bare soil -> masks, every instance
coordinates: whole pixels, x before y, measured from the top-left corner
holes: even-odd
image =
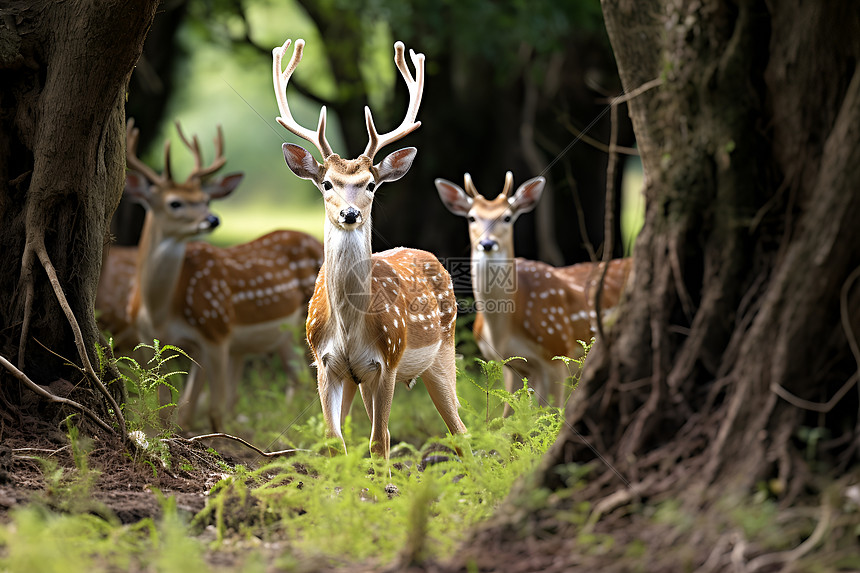
[[[179,509],[194,515],[205,507],[206,492],[225,474],[225,464],[230,467],[239,461],[229,456],[213,454],[206,444],[176,438],[167,442],[172,463],[170,468],[158,467],[158,462],[140,456],[136,458],[126,453],[118,443],[108,443],[96,438],[83,438],[87,452],[87,466],[96,472],[97,477],[88,492],[90,499],[79,502],[92,502],[92,511],[125,524],[136,522],[147,517],[157,519],[161,513],[161,505],[155,491],[175,498]],[[57,508],[53,488],[58,486],[46,481],[42,460],[55,464],[72,478],[78,471],[68,438],[57,430],[46,429],[34,442],[34,431],[25,436],[6,428],[0,446],[0,519],[5,519],[9,510],[31,502],[40,502]]]

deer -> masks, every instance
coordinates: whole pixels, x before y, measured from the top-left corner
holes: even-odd
[[[508,171],[502,192],[493,199],[487,199],[477,191],[469,173],[464,176],[464,188],[441,177],[434,182],[441,201],[450,212],[467,219],[471,250],[471,275],[476,313],[472,332],[485,359],[502,361],[513,356],[523,357],[527,362],[508,362],[504,371],[504,384],[509,393],[514,391],[516,380],[525,377],[542,404],[560,406],[564,404],[565,387],[564,382],[569,374],[564,362],[552,359],[557,356],[582,358],[584,350],[579,341],[589,342],[595,333],[597,284],[603,273],[604,263],[583,263],[558,268],[539,261],[515,258],[513,226],[519,216],[534,209],[540,199],[546,180],[537,176],[522,183],[512,195],[513,173]],[[600,306],[602,313],[610,312],[618,303],[631,267],[631,258],[611,260],[605,276]],[[505,416],[511,413],[510,405],[505,404]]]
[[[138,256],[138,249],[134,246],[109,245],[104,248],[102,260],[102,267],[96,295],[95,307],[97,311],[97,322],[101,330],[108,332],[113,340],[113,347],[116,352],[122,354],[130,353],[137,343],[137,334],[128,314],[128,299],[134,283]]]
[[[388,460],[390,448],[389,419],[396,383],[404,383],[410,389],[420,376],[435,406],[452,435],[467,432],[458,414],[454,339],[457,308],[451,278],[436,256],[426,251],[400,247],[373,254],[371,246],[372,229],[371,212],[376,193],[384,183],[397,181],[407,173],[418,152],[413,146],[392,152],[374,166],[373,160],[379,150],[411,133],[421,125],[416,119],[423,92],[424,80],[424,55],[409,51],[416,73],[414,78],[406,63],[403,42],[394,43],[394,61],[409,90],[409,105],[400,126],[381,135],[377,132],[369,106],[364,109],[369,141],[363,153],[355,159],[345,159],[334,153],[325,136],[326,108],[322,106],[316,131],[303,127],[292,116],[287,98],[288,81],[303,57],[304,40],[298,39],[285,70],[282,62],[292,41],[288,38],[282,46],[273,48],[273,82],[280,115],[276,121],[292,133],[314,145],[322,157],[322,164],[302,146],[284,142],[282,149],[288,168],[299,178],[311,181],[321,192],[324,205],[324,259],[309,306],[306,328],[307,340],[317,368],[317,383],[327,435],[346,453],[342,428],[357,390],[360,394],[371,423],[370,454]]]
[[[141,340],[156,339],[185,349],[202,371],[202,376],[190,376],[177,406],[177,422],[182,429],[190,428],[205,376],[209,389],[209,422],[213,431],[223,431],[225,413],[232,408],[245,356],[279,351],[290,377],[293,342],[292,330],[301,328],[323,255],[322,243],[306,233],[289,230],[276,230],[249,242],[223,248],[191,239],[213,232],[221,222],[210,210],[210,200],[224,198],[234,191],[244,176],[240,171],[213,180],[213,175],[224,166],[223,135],[219,125],[215,142],[216,155],[211,164],[204,166],[198,139],[188,140],[176,122],[179,137],[194,157],[194,169],[183,183],[174,179],[170,168],[170,140],[164,144],[164,172],[158,173],[137,157],[136,150],[139,132],[131,119],[127,127],[127,176],[125,193],[145,207],[146,213],[140,241],[136,273],[128,311]]]

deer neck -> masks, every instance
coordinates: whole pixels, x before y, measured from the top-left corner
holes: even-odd
[[[347,231],[333,224],[326,218],[325,225],[324,246],[326,266],[325,280],[326,291],[332,314],[336,321],[339,329],[347,332],[360,330],[370,309],[371,299],[371,271],[372,267],[371,254],[371,221],[367,220],[361,227]]]
[[[168,320],[172,303],[184,262],[186,250],[186,241],[165,236],[155,223],[153,213],[147,211],[141,236],[138,258],[136,283],[139,289],[141,304],[153,325],[160,325]]]
[[[500,248],[495,251],[479,251],[473,248],[471,259],[471,274],[474,296],[477,310],[483,314],[485,323],[491,331],[503,330],[508,320],[516,292],[516,268],[513,255],[513,244],[500,244]]]

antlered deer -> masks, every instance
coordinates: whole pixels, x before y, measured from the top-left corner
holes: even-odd
[[[310,297],[323,254],[322,243],[309,235],[295,231],[274,231],[250,242],[227,248],[219,248],[204,242],[189,242],[192,238],[213,231],[221,222],[209,209],[209,200],[225,197],[235,189],[244,175],[235,172],[213,181],[211,177],[225,164],[221,127],[215,140],[216,158],[204,168],[198,139],[187,140],[177,124],[181,140],[192,152],[195,164],[193,171],[183,184],[174,180],[170,169],[169,140],[165,145],[164,173],[160,175],[136,157],[136,147],[139,133],[130,120],[127,134],[127,193],[145,206],[146,215],[140,244],[135,286],[130,303],[130,315],[142,340],[157,339],[184,348],[201,367],[210,389],[209,418],[212,430],[223,430],[225,410],[230,407],[246,355],[292,350],[293,340],[290,326],[299,326],[305,318]],[[178,405],[178,423],[188,430],[202,386],[200,378],[191,376]]]
[[[510,363],[505,370],[505,384],[508,391],[514,391],[516,375],[526,376],[542,402],[550,403],[552,397],[558,407],[563,404],[567,370],[563,362],[552,360],[556,356],[581,357],[584,351],[578,340],[588,342],[593,335],[596,284],[602,273],[603,263],[582,263],[559,269],[544,263],[514,257],[513,226],[518,216],[534,209],[546,183],[542,176],[524,182],[511,197],[514,176],[508,171],[502,193],[490,201],[478,193],[469,174],[465,174],[465,190],[448,180],[436,179],[435,184],[441,200],[450,211],[468,219],[471,248],[471,273],[477,316],[473,327],[476,340],[486,359],[498,360],[521,355],[527,363]],[[610,261],[604,284],[600,307],[605,312],[616,305],[630,269],[630,258]]]
[[[456,391],[454,338],[456,305],[450,277],[435,255],[419,250],[401,248],[371,254],[371,210],[375,194],[383,183],[400,179],[409,169],[418,151],[414,148],[396,150],[374,166],[373,157],[382,148],[408,134],[420,125],[416,118],[423,91],[424,55],[410,52],[417,76],[413,78],[405,60],[403,43],[395,43],[395,62],[409,89],[410,101],[404,120],[395,130],[378,135],[369,108],[365,112],[369,142],[363,154],[351,161],[334,154],[325,137],[326,112],[323,106],[316,131],[304,128],[293,119],[286,97],[287,83],[302,58],[304,41],[299,39],[285,71],[281,62],[292,41],[288,41],[273,50],[273,81],[280,112],[277,121],[293,133],[313,144],[322,155],[322,165],[301,146],[285,143],[283,149],[286,163],[296,176],[312,181],[322,193],[325,207],[324,240],[325,258],[310,305],[306,328],[308,340],[317,365],[318,389],[329,436],[339,439],[344,449],[342,426],[358,389],[372,423],[370,452],[388,459],[390,443],[388,424],[396,382],[406,382],[410,387],[419,375],[451,433],[462,433],[467,430],[459,417]]]

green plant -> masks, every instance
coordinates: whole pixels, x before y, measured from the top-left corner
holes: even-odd
[[[581,340],[576,340],[583,347],[583,355],[577,358],[573,358],[564,356],[555,356],[552,360],[559,360],[563,362],[567,368],[569,374],[568,379],[573,382],[567,385],[571,388],[571,394],[577,387],[581,378],[583,365],[587,356],[594,344],[595,338],[592,337],[588,343]],[[571,370],[571,364],[574,364],[574,370]]]
[[[145,431],[158,427],[164,435],[170,433],[176,429],[160,414],[162,410],[175,406],[174,396],[177,391],[171,381],[171,377],[188,374],[183,370],[167,368],[179,357],[192,360],[182,349],[172,345],[163,345],[156,338],[152,345],[141,343],[135,347],[135,352],[142,350],[151,352],[152,356],[142,365],[132,356],[121,356],[115,359],[121,378],[129,390],[129,401],[124,408],[130,431]],[[170,403],[160,404],[159,391],[162,387],[171,393]]]

